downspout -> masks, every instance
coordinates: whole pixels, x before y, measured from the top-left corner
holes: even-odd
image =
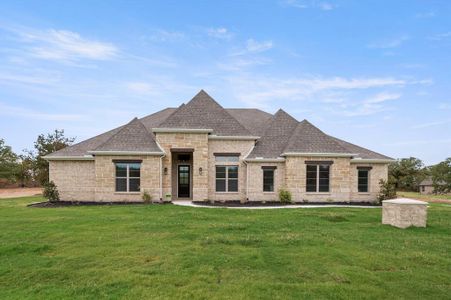
[[[160,201],[163,201],[163,159],[166,155],[165,151],[163,149],[158,142],[156,138],[155,141],[157,145],[163,153],[160,157],[160,178],[159,182],[160,188]]]
[[[256,142],[254,142],[254,143],[249,151],[246,155],[243,160],[243,162],[246,166],[246,200],[249,201],[248,193],[249,181],[249,176],[250,172],[248,164],[246,161],[246,160],[250,154],[253,150]]]

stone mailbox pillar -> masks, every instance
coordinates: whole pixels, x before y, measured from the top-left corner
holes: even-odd
[[[420,201],[411,199],[401,198],[390,200],[382,201],[382,224],[388,224],[400,228],[406,228],[411,226],[420,227],[426,227],[427,217],[427,202]]]

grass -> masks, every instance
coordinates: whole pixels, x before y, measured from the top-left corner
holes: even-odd
[[[249,299],[326,298],[343,299],[354,298],[377,299],[387,298],[422,299],[449,299],[451,291],[451,205],[432,204],[429,210],[428,227],[402,230],[381,224],[381,208],[340,208],[249,210],[199,208],[151,205],[70,207],[58,208],[28,208],[25,204],[42,199],[37,197],[0,200],[0,299],[124,298],[128,299],[145,298],[176,299],[184,298],[207,299]]]
[[[451,194],[445,195],[424,194],[422,194],[418,193],[420,192],[413,192],[397,191],[398,198],[399,197],[403,197],[421,200],[435,202],[440,202],[440,200],[446,200],[451,201]]]

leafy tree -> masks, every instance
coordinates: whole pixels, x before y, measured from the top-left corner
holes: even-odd
[[[49,180],[49,165],[47,161],[43,158],[44,156],[64,148],[70,145],[74,142],[75,138],[68,138],[64,136],[64,130],[60,130],[56,129],[54,132],[46,135],[43,134],[39,135],[35,143],[34,142],[34,147],[36,150],[36,160],[34,163],[34,175],[36,179],[40,184],[46,184]]]
[[[17,181],[19,181],[21,186],[22,187],[26,186],[29,182],[33,181],[34,177],[33,178],[34,172],[34,167],[36,160],[36,159],[31,151],[24,150],[24,153],[18,156],[18,167],[17,165],[15,176]]]
[[[444,161],[438,164],[431,167],[431,172],[434,189],[434,193],[450,193],[451,191],[451,156]]]
[[[14,180],[17,167],[17,156],[12,150],[10,146],[6,145],[3,139],[0,139],[0,178],[4,178],[8,180]]]
[[[412,157],[406,158],[399,159],[395,162],[389,165],[389,176],[390,182],[394,183],[396,188],[399,189],[411,191],[417,191],[419,184],[428,174],[428,170],[424,166],[423,162],[417,158]]]

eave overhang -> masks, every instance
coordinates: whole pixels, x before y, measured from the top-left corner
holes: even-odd
[[[319,153],[299,152],[284,152],[286,153],[282,153],[281,156],[294,156],[313,157],[354,157],[359,155],[355,153]]]
[[[255,136],[224,136],[210,135],[209,134],[208,139],[213,140],[257,140],[261,137]]]
[[[94,157],[91,155],[86,155],[82,156],[44,156],[43,158],[48,161],[85,161],[94,160]]]
[[[192,128],[194,129],[184,128],[152,128],[152,132],[155,133],[209,133],[213,132],[213,129],[198,129]]]
[[[382,164],[386,164],[391,163],[397,161],[393,159],[368,159],[354,158],[353,160],[352,158],[350,162],[353,164],[366,163],[371,163],[375,164],[379,163]]]
[[[88,153],[95,155],[115,155],[119,156],[134,155],[145,155],[156,156],[160,156],[165,154],[164,152],[146,151],[88,151]]]

